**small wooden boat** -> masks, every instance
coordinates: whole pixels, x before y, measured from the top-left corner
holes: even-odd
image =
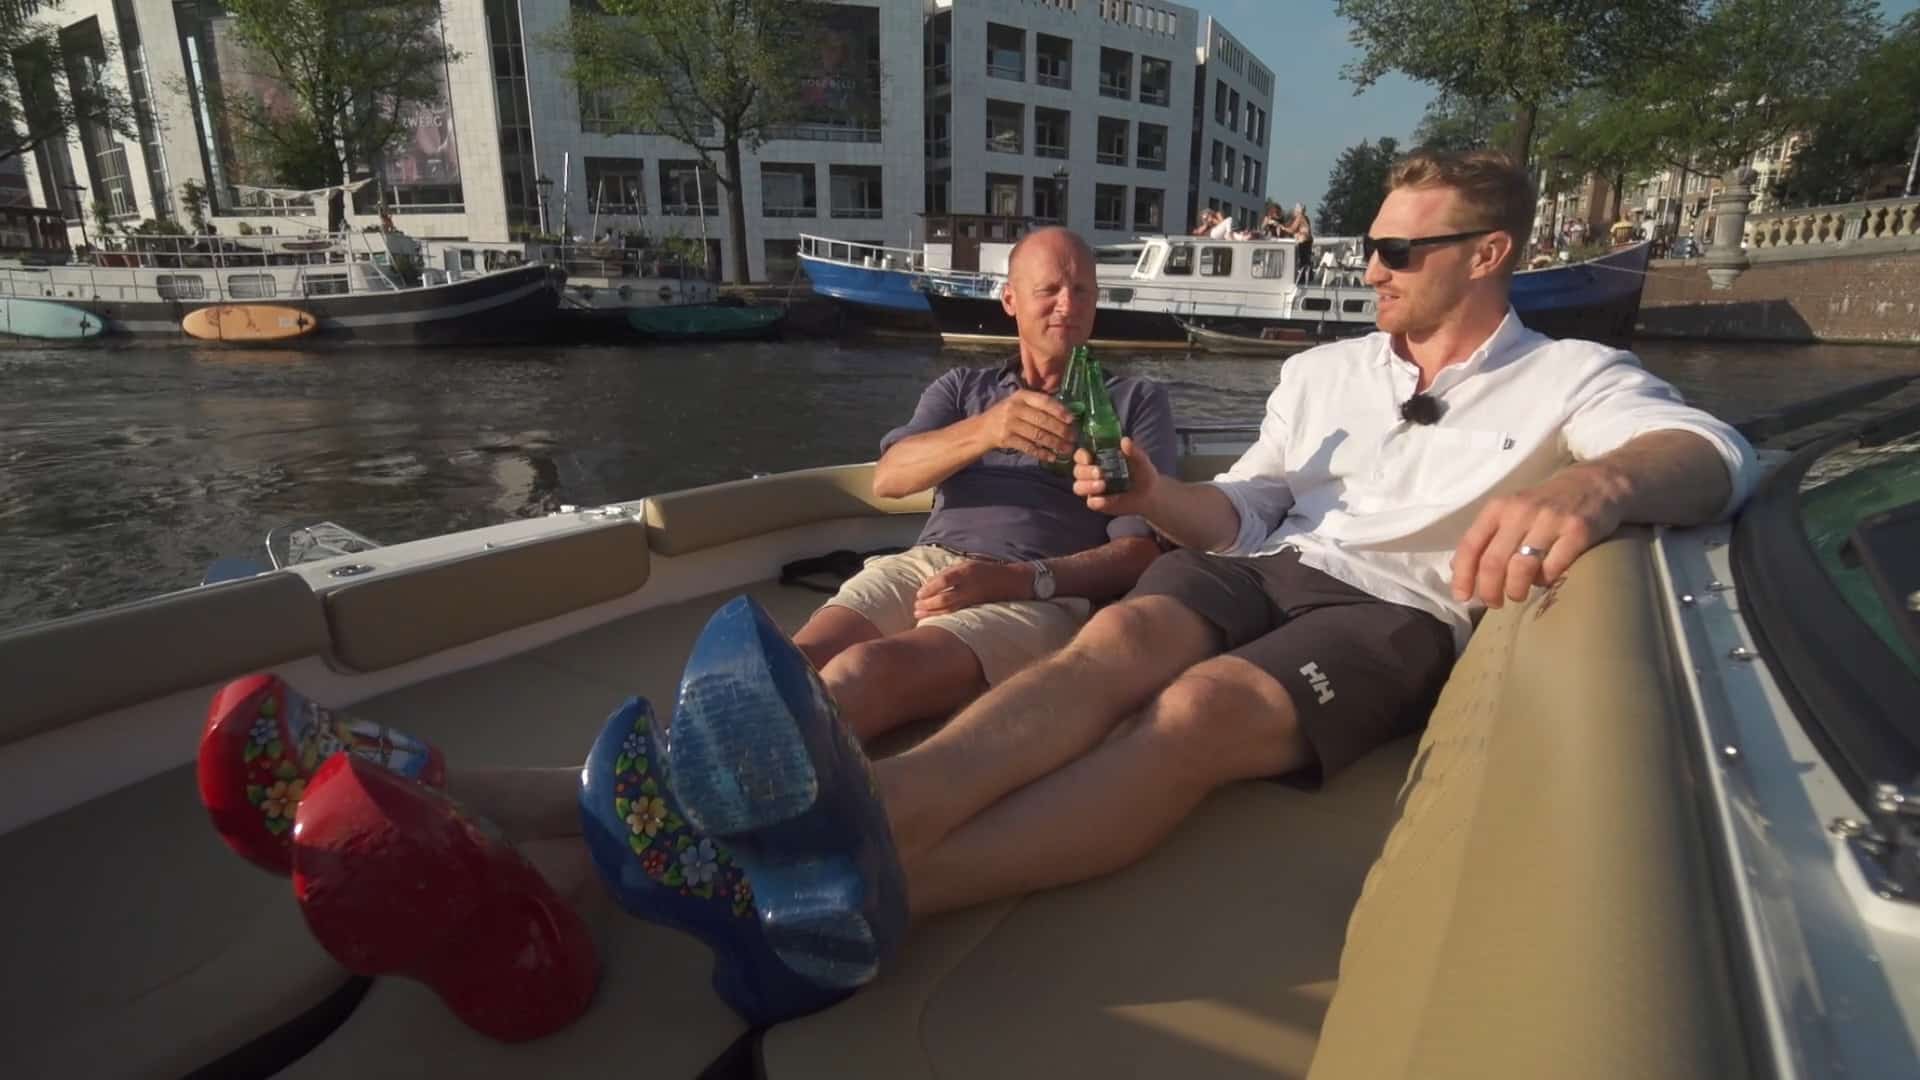
[[[1176,321],[1187,333],[1190,346],[1207,352],[1258,355],[1282,355],[1294,353],[1319,343],[1319,339],[1303,331],[1272,327],[1263,329],[1258,336],[1230,333],[1209,328],[1201,324],[1176,317]]]
[[[1851,601],[1897,619],[1920,582],[1912,545],[1859,514],[1920,498],[1920,403],[1787,454],[1837,408],[1920,390],[1911,376],[1744,426],[1776,468],[1735,526],[1623,531],[1583,556],[1555,586],[1485,615],[1421,733],[1384,745],[1315,791],[1256,781],[1217,790],[1150,856],[1120,874],[923,919],[894,969],[825,1013],[754,1031],[709,991],[712,957],[689,935],[624,915],[591,885],[580,899],[604,965],[595,1004],[569,1028],[530,1044],[501,1045],[465,1027],[420,983],[351,975],[313,942],[285,882],[249,866],[218,842],[195,795],[194,742],[214,688],[246,671],[275,670],[318,700],[429,739],[460,765],[575,763],[605,717],[631,693],[669,703],[693,637],[718,605],[744,592],[796,629],[825,597],[782,581],[782,567],[827,553],[912,543],[932,499],[874,497],[871,464],[799,470],[338,555],[0,635],[0,869],[0,920],[12,928],[0,979],[0,1076],[596,1076],[638,1049],[652,1078],[1187,1076],[1383,1080],[1546,1077],[1914,1076],[1920,964],[1912,777],[1920,773],[1920,681]],[[1251,431],[1185,432],[1180,474],[1205,479],[1229,465]],[[1862,569],[1828,564],[1836,545],[1810,527],[1853,532]]]
[[[55,301],[16,297],[0,297],[0,324],[6,332],[16,336],[49,340],[75,340],[95,337],[102,333],[105,324],[100,317],[81,308]]]
[[[672,340],[721,340],[764,337],[776,332],[784,315],[784,308],[772,305],[733,305],[714,303],[631,308],[627,312],[627,322],[631,328],[644,336]]]
[[[264,342],[288,340],[309,335],[317,329],[317,320],[308,312],[287,306],[268,304],[228,304],[195,309],[182,320],[182,329],[191,336],[204,340],[239,342]]]

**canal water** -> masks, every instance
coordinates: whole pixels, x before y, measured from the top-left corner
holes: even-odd
[[[951,365],[992,363],[990,354],[943,352],[934,344],[795,342],[637,348],[520,348],[456,352],[440,350],[253,351],[203,346],[0,351],[0,629],[22,625],[196,584],[209,562],[226,555],[258,555],[268,528],[330,518],[386,543],[544,513],[564,503],[588,505],[767,472],[873,458],[879,436],[908,417],[923,387]],[[1920,371],[1920,349],[1646,342],[1638,350],[1646,364],[1704,407],[1734,420],[1867,379]],[[1279,359],[1103,355],[1111,368],[1165,381],[1181,423],[1257,422]]]

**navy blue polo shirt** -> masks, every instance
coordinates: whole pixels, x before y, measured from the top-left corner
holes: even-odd
[[[1017,452],[995,449],[937,486],[932,511],[918,543],[937,544],[965,553],[1012,561],[1029,561],[1063,556],[1100,546],[1115,537],[1151,534],[1151,528],[1138,516],[1115,518],[1091,510],[1071,491],[1072,479],[1054,474],[1040,460]],[[1017,362],[994,368],[955,368],[926,388],[909,423],[888,432],[879,445],[882,455],[903,438],[941,429],[980,414],[1023,387]],[[1150,380],[1109,375],[1106,384],[1123,430],[1164,475],[1176,475],[1177,444],[1170,400],[1163,385]]]

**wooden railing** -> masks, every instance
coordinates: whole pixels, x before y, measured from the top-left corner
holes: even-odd
[[[1743,235],[1749,251],[1758,251],[1850,245],[1857,242],[1909,238],[1920,242],[1920,196],[1774,211],[1749,216]]]

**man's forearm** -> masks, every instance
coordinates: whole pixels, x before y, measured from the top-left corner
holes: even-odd
[[[1047,560],[1056,582],[1056,595],[1087,598],[1096,600],[1119,596],[1129,591],[1160,552],[1159,543],[1150,537],[1132,536],[1114,539],[1101,546],[1071,555]]]
[[[932,488],[971,464],[993,448],[985,444],[987,427],[982,417],[976,416],[939,429],[902,439],[887,450],[876,465],[873,484],[874,494],[879,497],[902,497]]]
[[[1592,471],[1618,503],[1621,522],[1685,526],[1702,524],[1714,520],[1724,509],[1732,492],[1732,480],[1724,459],[1709,441],[1688,431],[1666,430],[1644,433],[1604,456],[1568,468]]]
[[[1145,509],[1145,516],[1158,531],[1180,546],[1203,551],[1217,551],[1231,546],[1239,534],[1241,523],[1239,512],[1230,498],[1215,485],[1206,483],[1185,483],[1169,477],[1160,477],[1152,488],[1152,504]]]

